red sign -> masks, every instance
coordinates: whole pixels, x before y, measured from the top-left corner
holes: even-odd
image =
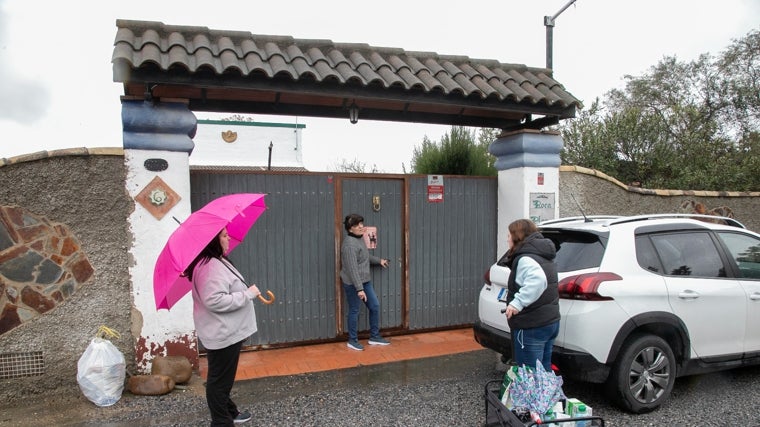
[[[428,198],[428,202],[433,203],[443,202],[444,192],[443,177],[439,175],[428,175],[428,184],[427,188]]]

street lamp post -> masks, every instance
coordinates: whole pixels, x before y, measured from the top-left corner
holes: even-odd
[[[551,69],[553,68],[553,58],[552,60],[553,52],[553,28],[557,17],[577,0],[571,0],[561,8],[557,13],[552,16],[544,16],[544,24],[546,28],[546,68]]]

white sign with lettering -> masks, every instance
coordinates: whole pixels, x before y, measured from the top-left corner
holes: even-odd
[[[530,193],[529,212],[530,219],[537,224],[545,220],[555,219],[555,193]]]

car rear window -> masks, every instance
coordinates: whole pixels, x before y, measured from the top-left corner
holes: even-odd
[[[553,241],[557,250],[557,255],[555,261],[559,272],[565,272],[591,268],[596,268],[600,266],[605,248],[599,235],[591,233],[579,232],[564,230],[542,230],[543,235]]]

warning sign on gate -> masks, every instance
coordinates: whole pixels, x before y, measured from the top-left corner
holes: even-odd
[[[428,175],[428,184],[427,188],[428,198],[428,202],[434,203],[443,201],[444,191],[444,187],[443,176],[439,175]]]

